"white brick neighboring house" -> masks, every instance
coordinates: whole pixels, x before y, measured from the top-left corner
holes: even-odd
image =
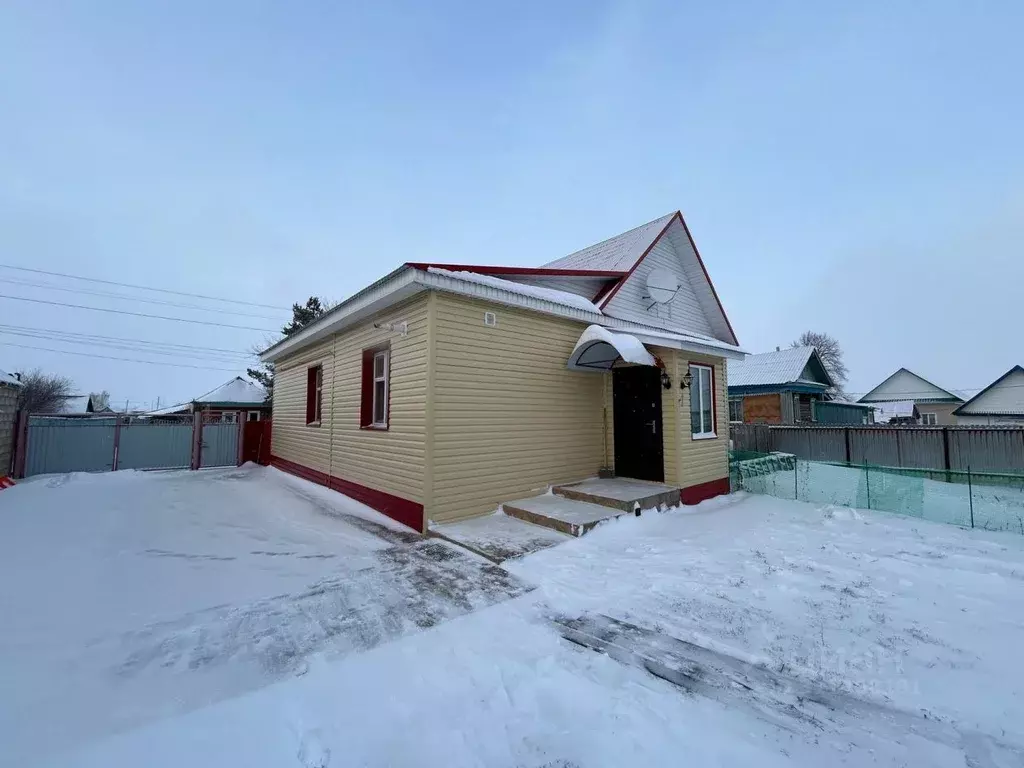
[[[0,477],[10,474],[15,425],[18,406],[19,392],[22,384],[16,377],[0,370]]]
[[[977,425],[1015,425],[1024,426],[1024,367],[1016,365],[954,411],[958,424]]]

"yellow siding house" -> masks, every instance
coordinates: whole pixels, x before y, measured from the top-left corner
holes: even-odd
[[[265,350],[261,359],[277,365],[273,402],[273,465],[342,492],[413,528],[493,512],[501,503],[559,484],[605,474],[667,483],[679,487],[685,504],[728,492],[728,414],[724,360],[744,356],[680,212],[676,212],[538,268],[408,263],[338,305],[314,323]]]

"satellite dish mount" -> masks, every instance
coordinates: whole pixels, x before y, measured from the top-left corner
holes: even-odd
[[[646,280],[647,294],[641,298],[652,300],[651,304],[647,307],[648,311],[659,305],[669,304],[674,299],[681,287],[678,277],[669,270],[662,268],[656,268],[649,273]]]

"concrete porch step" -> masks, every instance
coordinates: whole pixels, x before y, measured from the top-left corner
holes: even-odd
[[[602,479],[596,478],[581,482],[554,487],[552,493],[572,500],[606,507],[624,512],[633,512],[638,502],[641,510],[654,509],[663,505],[671,507],[680,504],[680,489],[666,484],[625,478],[614,478]]]
[[[547,494],[508,502],[502,505],[505,515],[548,528],[573,536],[581,536],[602,521],[626,514],[623,510],[586,502],[573,500],[560,495]]]

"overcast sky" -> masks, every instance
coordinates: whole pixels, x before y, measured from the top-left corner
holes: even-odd
[[[1021,314],[1024,303],[1024,101],[1022,95],[1024,4],[1017,2],[742,3],[652,2],[460,2],[25,2],[0,5],[0,263],[282,306],[314,293],[340,300],[408,259],[537,265],[676,209],[682,209],[741,342],[750,351],[768,351],[810,328],[831,333],[842,342],[851,372],[849,391],[864,392],[903,365],[947,387],[977,390],[1024,358]],[[0,370],[42,369],[71,376],[81,391],[102,390],[139,405],[189,400],[245,369],[233,355],[212,361],[142,354],[137,342],[117,347],[80,346],[23,335],[28,327],[246,352],[264,333],[120,315],[0,298]],[[81,282],[0,268],[1,294],[275,330],[289,313]],[[271,316],[254,318],[54,290],[56,285]],[[93,355],[171,361],[189,368],[100,359]]]

